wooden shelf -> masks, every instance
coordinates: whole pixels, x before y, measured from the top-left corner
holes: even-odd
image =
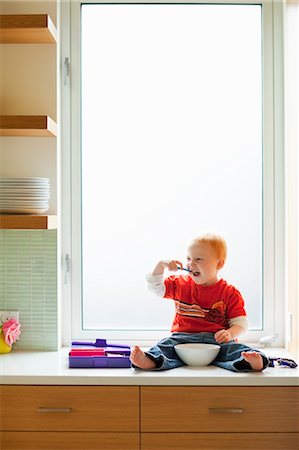
[[[57,224],[56,216],[47,215],[49,216],[37,215],[0,215],[0,229],[56,229]]]
[[[51,137],[56,136],[57,128],[56,123],[48,116],[42,116],[32,115],[28,116],[22,115],[0,115],[0,136],[24,136]]]
[[[0,43],[56,43],[56,28],[48,14],[35,14],[31,15],[29,14],[23,15],[0,15]]]

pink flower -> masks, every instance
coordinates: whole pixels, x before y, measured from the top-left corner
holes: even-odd
[[[4,339],[7,345],[12,346],[12,345],[19,337],[21,332],[20,329],[20,324],[15,319],[11,319],[7,321],[2,325],[3,336],[4,334]]]

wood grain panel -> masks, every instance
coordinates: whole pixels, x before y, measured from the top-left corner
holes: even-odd
[[[56,29],[50,17],[46,14],[20,14],[16,15],[0,15],[0,43],[55,43],[57,34]]]
[[[141,431],[148,432],[207,432],[257,432],[292,432],[299,431],[299,387],[169,387],[141,387]]]
[[[0,411],[0,423],[4,431],[14,430],[25,431],[100,431],[132,432],[139,431],[139,388],[134,386],[125,387],[117,386],[16,386],[9,385],[0,387],[0,397],[4,406]]]
[[[299,446],[299,435],[295,433],[209,433],[141,433],[141,450],[200,450],[256,450],[298,450]]]
[[[28,215],[0,215],[0,229],[56,229],[57,223],[56,216],[46,216],[38,215],[40,216]]]
[[[0,449],[5,450],[84,450],[139,450],[139,433],[117,433],[67,432],[3,432],[0,438]]]
[[[55,137],[57,133],[57,128],[56,124],[49,116],[39,115],[0,115],[0,136],[27,136],[36,137]]]

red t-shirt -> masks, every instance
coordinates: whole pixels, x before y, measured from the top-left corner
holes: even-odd
[[[173,332],[185,332],[190,333],[209,332],[214,333],[220,330],[229,328],[229,320],[239,316],[246,316],[246,312],[244,308],[244,301],[239,291],[233,286],[221,278],[215,285],[204,286],[196,284],[189,276],[174,276],[167,277],[164,281],[166,289],[164,298],[172,298],[175,302],[176,313],[171,330]]]

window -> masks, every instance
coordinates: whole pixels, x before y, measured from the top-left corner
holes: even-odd
[[[70,2],[71,38],[70,42],[71,80],[62,96],[71,98],[71,155],[64,165],[68,167],[72,195],[65,200],[73,206],[64,221],[64,233],[71,232],[71,239],[64,244],[65,252],[71,259],[71,278],[65,290],[71,298],[73,321],[72,338],[103,336],[112,339],[155,340],[169,333],[174,306],[170,300],[161,301],[146,289],[145,276],[161,258],[176,258],[185,262],[186,248],[190,240],[201,231],[217,231],[226,238],[228,245],[228,260],[220,275],[239,288],[244,296],[251,329],[246,338],[253,341],[265,334],[279,332],[274,318],[278,311],[275,295],[281,290],[282,274],[276,279],[282,237],[275,194],[283,173],[276,164],[280,158],[279,135],[275,137],[271,87],[275,61],[271,59],[274,44],[271,40],[273,10],[261,4],[142,4],[108,4],[92,2]]]

